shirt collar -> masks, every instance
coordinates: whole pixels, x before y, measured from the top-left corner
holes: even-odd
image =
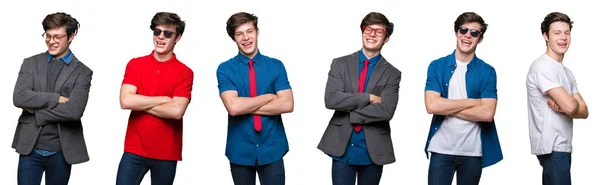
[[[248,64],[251,59],[246,56],[239,51],[238,50],[238,54],[235,58],[239,59],[237,60],[245,64]],[[254,64],[260,63],[260,58],[261,60],[262,56],[260,52],[260,50],[258,50],[257,53],[252,59],[254,62]]]
[[[68,65],[71,63],[73,56],[73,55],[70,49],[69,48],[67,55],[66,55],[63,57],[59,59],[56,60],[61,61]],[[54,57],[48,53],[48,62],[50,62]]]
[[[151,55],[148,55],[152,60],[153,61],[157,63],[162,63],[164,64],[171,63],[171,61],[175,61],[179,59],[176,58],[176,54],[174,52],[173,54],[172,52],[173,56],[167,60],[162,62],[157,60],[155,56],[154,55],[154,51],[155,53],[154,49],[150,54]]]
[[[450,56],[446,59],[446,65],[449,66],[455,66],[457,61],[456,58],[455,54],[456,50],[454,50]],[[479,61],[475,53],[474,56],[467,66],[467,69],[469,69],[473,66],[474,66],[477,61]]]
[[[380,59],[381,58],[381,54],[379,54],[375,56],[370,59],[369,60],[369,64],[373,64],[373,65],[377,64],[377,63]],[[363,61],[367,60],[367,58],[365,54],[363,53],[362,48],[359,52],[359,64],[362,64]]]

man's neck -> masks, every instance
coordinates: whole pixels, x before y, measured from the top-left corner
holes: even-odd
[[[457,48],[457,52],[455,54],[455,59],[462,62],[467,62],[467,63],[471,61],[474,57],[474,52],[468,54],[466,53],[460,52]]]
[[[363,54],[368,58],[366,59],[370,59],[380,54],[380,50],[374,50],[376,51],[369,50],[363,47],[362,50]]]
[[[159,61],[160,62],[164,62],[172,58],[173,56],[173,52],[168,52],[164,54],[159,54],[158,52],[154,51],[154,55],[155,59]]]
[[[549,49],[551,48],[548,48],[546,52],[546,55],[550,56],[552,58],[562,64],[564,58],[564,54],[557,54],[554,52]]]

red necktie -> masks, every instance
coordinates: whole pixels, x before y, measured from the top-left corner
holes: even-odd
[[[249,60],[249,79],[250,93],[250,97],[253,97],[257,96],[257,88],[255,71],[253,65],[254,61],[253,60]],[[254,129],[259,132],[261,131],[262,127],[261,119],[260,115],[255,115],[257,114],[253,115],[254,125]]]
[[[360,73],[358,85],[358,91],[359,93],[363,93],[364,91],[364,87],[366,79],[368,69],[368,65],[369,61],[368,59],[364,61],[364,65]],[[358,124],[356,124],[354,125],[354,129],[357,133],[358,132],[362,129],[362,125]]]

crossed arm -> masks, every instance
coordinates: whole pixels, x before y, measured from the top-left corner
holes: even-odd
[[[175,97],[171,98],[166,96],[146,96],[137,94],[137,87],[133,85],[128,84],[124,84],[121,86],[120,97],[120,104],[122,109],[127,109],[135,111],[144,111],[155,116],[163,118],[180,120],[184,115],[190,100],[184,97]]]
[[[72,92],[66,97],[59,95],[61,94],[50,92],[39,92],[33,91],[33,83],[34,81],[32,73],[33,66],[27,66],[29,62],[24,62],[21,68],[13,94],[13,103],[16,107],[21,108],[27,112],[36,114],[36,124],[40,125],[44,125],[50,122],[62,122],[77,121],[82,117],[87,104],[93,72],[88,69],[80,73],[76,80]]]
[[[259,96],[253,97],[239,97],[237,91],[233,90],[228,90],[221,93],[221,98],[224,105],[228,112],[231,116],[235,116],[247,114],[270,115],[277,115],[292,112],[294,107],[293,93],[291,89],[287,89],[285,90],[281,90],[274,94],[264,94]]]
[[[549,107],[553,109],[554,111],[563,113],[568,116],[572,118],[576,118],[587,119],[589,112],[586,104],[582,97],[579,93],[572,94],[572,96],[561,86],[550,89],[546,92],[550,97],[547,103]]]
[[[428,114],[436,114],[441,115],[454,116],[459,118],[465,120],[476,122],[491,122],[495,114],[496,104],[497,106],[497,100],[493,98],[473,99],[460,99],[452,100],[445,98],[441,97],[440,93],[435,91],[427,90],[425,93],[425,103]]]

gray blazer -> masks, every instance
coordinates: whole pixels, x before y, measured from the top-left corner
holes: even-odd
[[[86,145],[84,139],[81,119],[87,104],[90,86],[93,72],[74,56],[70,64],[64,66],[55,84],[47,84],[47,67],[48,61],[47,57],[48,53],[44,52],[25,59],[22,64],[15,87],[13,97],[13,102],[16,107],[21,108],[34,109],[34,113],[23,111],[18,120],[17,126],[12,145],[16,152],[23,155],[29,155],[33,150],[42,126],[49,123],[58,122],[58,130],[60,139],[61,149],[67,163],[72,164],[82,163],[89,160]],[[55,85],[55,92],[43,92],[47,85]],[[69,97],[69,102],[58,104],[59,96]]]
[[[369,155],[374,163],[380,165],[389,164],[395,162],[394,152],[390,132],[390,127],[389,122],[392,118],[396,110],[398,99],[399,85],[401,78],[401,72],[393,66],[382,57],[375,67],[368,82],[367,86],[366,93],[357,93],[358,89],[358,65],[359,59],[358,52],[349,55],[334,59],[331,65],[326,86],[325,95],[325,107],[335,111],[318,145],[318,149],[327,154],[339,157],[343,156],[354,128],[351,124],[362,124],[365,134],[365,138]],[[370,93],[381,97],[382,101],[381,103],[370,104]]]

